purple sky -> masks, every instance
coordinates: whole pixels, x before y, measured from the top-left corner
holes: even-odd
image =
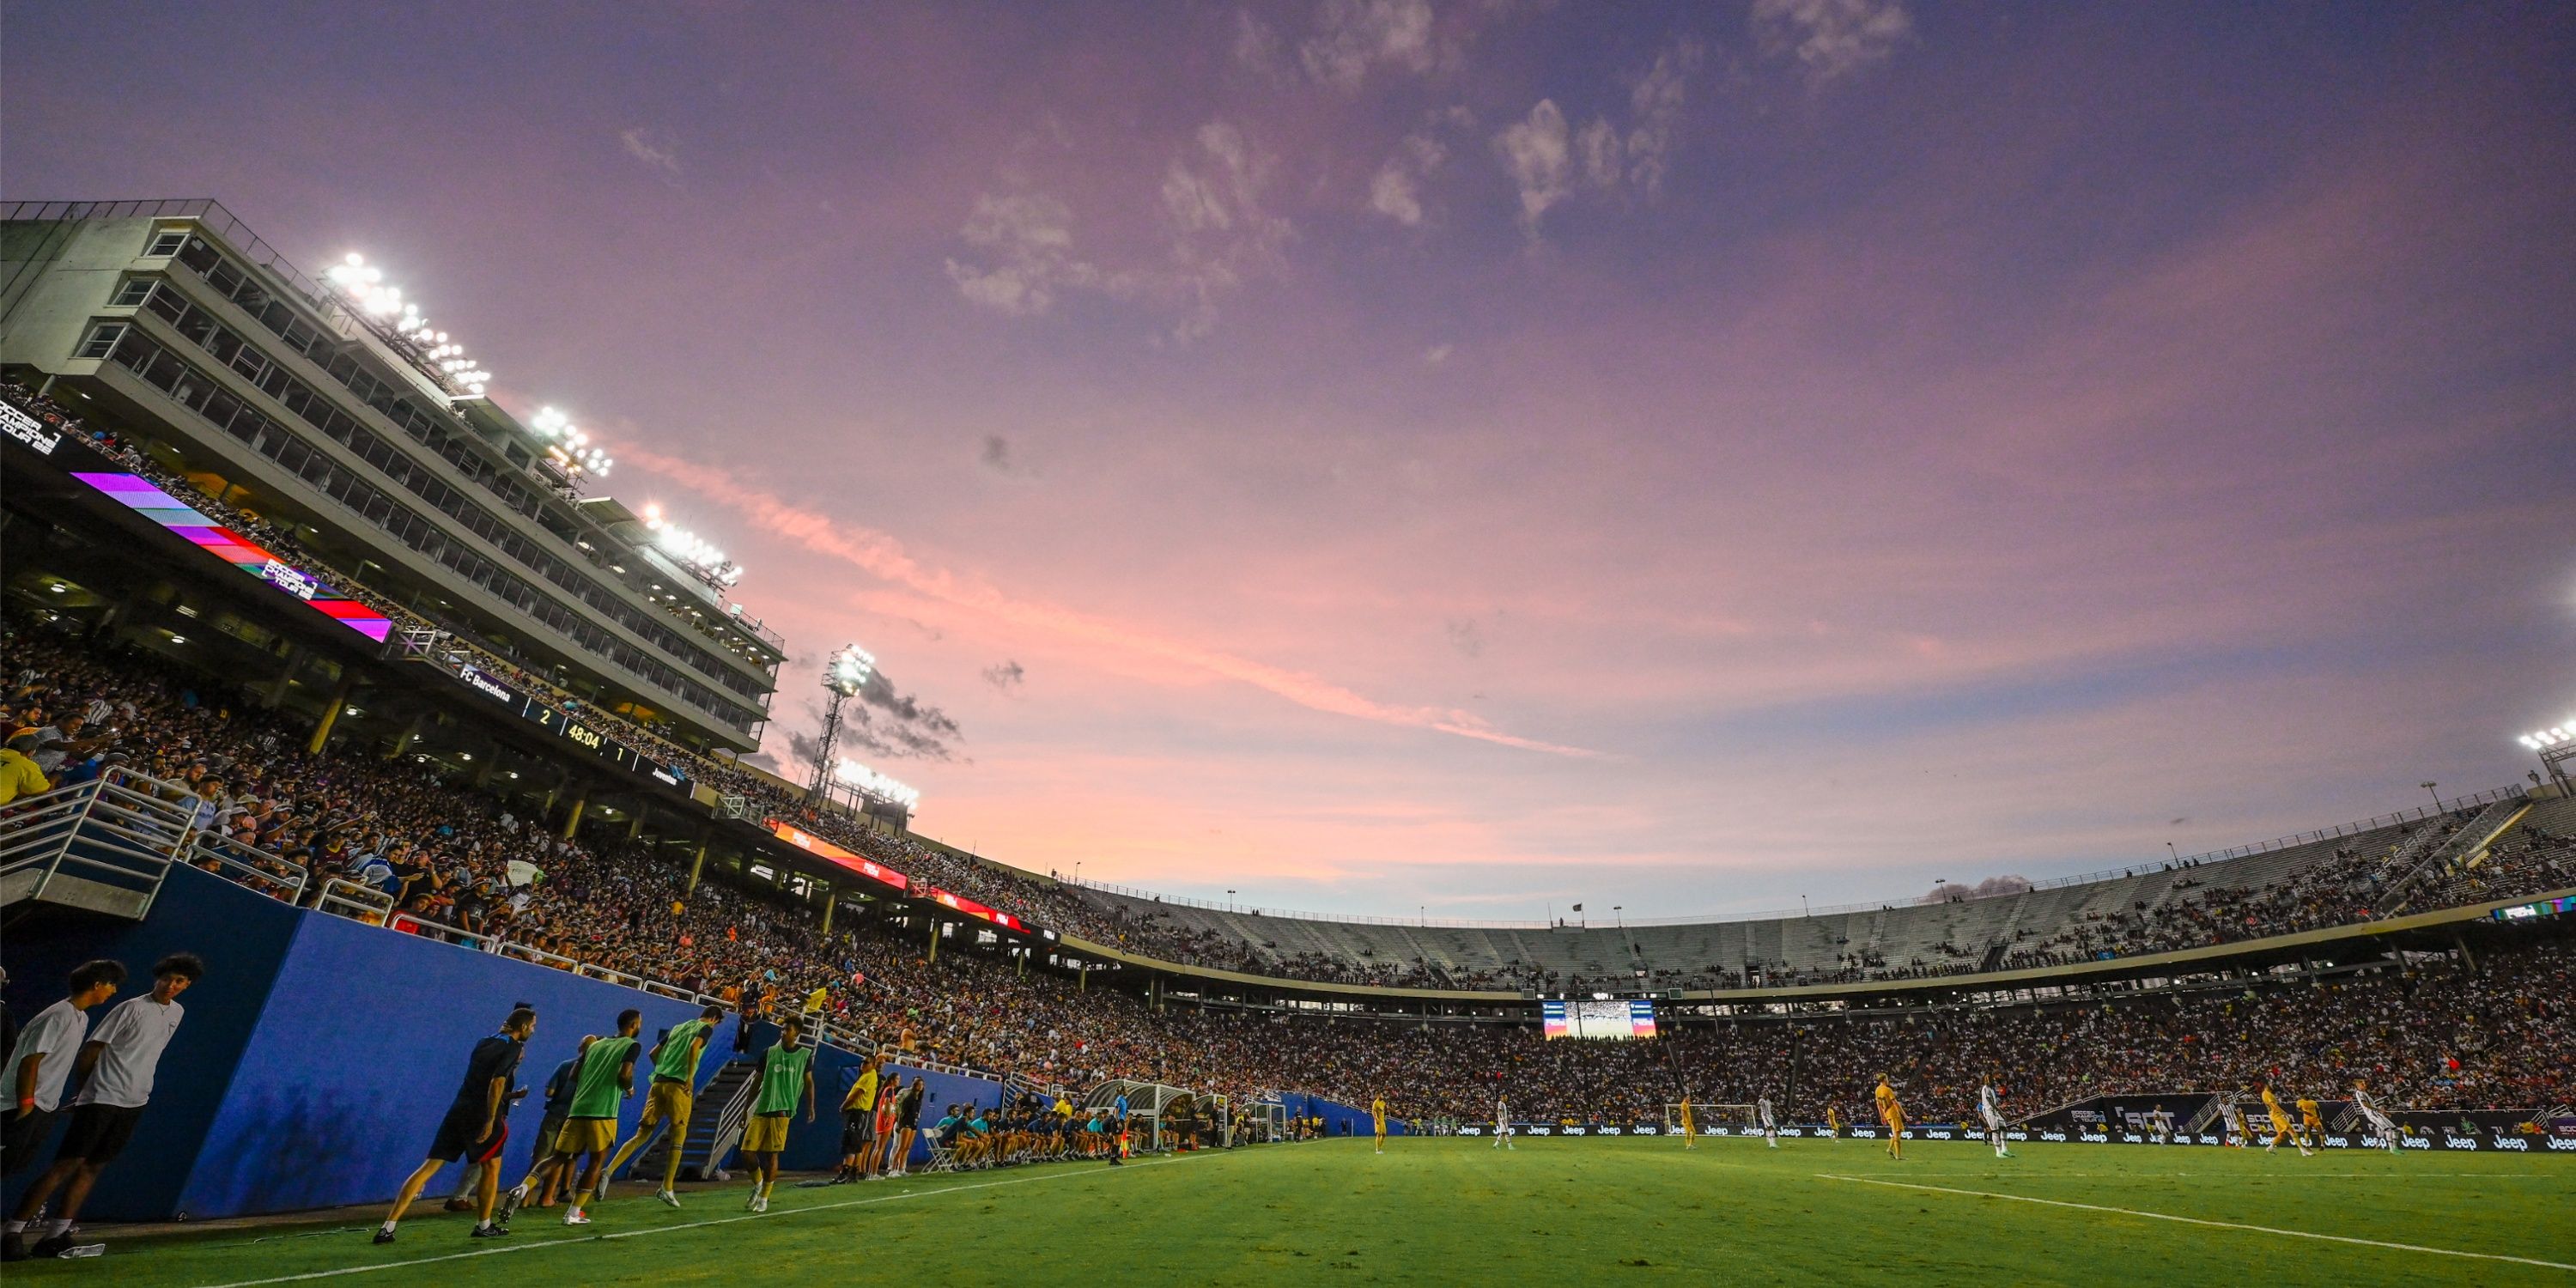
[[[2510,735],[2576,714],[2576,8],[2561,6],[2030,6],[1827,0],[1657,6],[1344,0],[1274,6],[190,5],[14,0],[7,15],[4,185],[10,198],[215,197],[308,267],[363,250],[494,370],[506,406],[566,408],[620,459],[604,492],[662,506],[749,566],[739,594],[795,648],[769,751],[806,732],[821,657],[852,638],[939,720],[878,712],[879,767],[923,790],[922,830],[1024,865],[1275,907],[1517,918],[1578,902],[1655,915],[1911,896],[1939,877],[2050,876],[2250,841],[2518,779],[2530,762]]]

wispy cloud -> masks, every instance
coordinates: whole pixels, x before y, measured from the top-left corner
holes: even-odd
[[[1433,12],[1427,0],[1327,0],[1320,11],[1316,34],[1299,45],[1300,62],[1318,83],[1345,93],[1356,92],[1373,67],[1416,73],[1431,70],[1436,58],[1433,42]]]
[[[1821,87],[1889,58],[1913,30],[1912,20],[1901,0],[1756,0],[1749,14],[1753,35],[1767,54],[1776,57],[1794,56],[1803,67],[1811,84]]]
[[[1197,128],[1189,146],[1169,160],[1154,195],[1165,255],[1162,262],[1106,266],[1078,252],[1070,207],[1044,191],[979,195],[959,235],[978,253],[973,260],[948,258],[944,270],[968,301],[1013,316],[1044,315],[1066,290],[1092,290],[1115,299],[1153,303],[1178,312],[1170,334],[1182,342],[1204,337],[1216,324],[1219,301],[1255,278],[1281,270],[1295,226],[1266,203],[1276,161],[1230,122],[1216,119]]]
[[[675,137],[667,131],[635,125],[619,132],[620,147],[627,156],[670,177],[676,178],[682,171]]]
[[[629,446],[620,453],[623,463],[665,478],[740,510],[755,527],[789,539],[813,552],[835,558],[917,594],[1070,643],[1092,645],[1157,659],[1192,671],[1248,685],[1312,710],[1562,756],[1597,757],[1597,751],[1523,737],[1499,730],[1472,712],[1451,708],[1383,703],[1323,678],[1147,631],[1066,607],[1012,595],[978,578],[919,563],[888,533],[841,522],[743,482],[722,468]]]
[[[1535,238],[1546,213],[1582,189],[1652,200],[1659,195],[1668,174],[1691,79],[1706,55],[1702,44],[1684,36],[1662,50],[1648,68],[1636,76],[1628,96],[1629,123],[1624,129],[1607,114],[1596,115],[1578,131],[1553,99],[1542,99],[1525,119],[1513,123],[1494,137],[1495,151],[1517,187],[1523,231]]]
[[[1534,238],[1547,211],[1569,195],[1572,157],[1568,124],[1562,111],[1551,99],[1541,99],[1526,118],[1509,125],[1494,137],[1493,146],[1518,190],[1521,225]]]

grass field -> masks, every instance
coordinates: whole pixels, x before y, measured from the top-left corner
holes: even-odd
[[[743,1185],[698,1186],[676,1213],[623,1190],[577,1235],[545,1212],[524,1213],[507,1241],[467,1241],[467,1220],[428,1212],[405,1222],[398,1244],[370,1246],[373,1212],[346,1221],[111,1239],[105,1259],[10,1265],[11,1285],[89,1280],[122,1288],[278,1282],[457,1285],[730,1283],[814,1275],[826,1282],[1074,1284],[1468,1283],[2117,1284],[2576,1284],[2576,1165],[2533,1156],[2263,1155],[2260,1151],[2034,1143],[1999,1161],[1981,1145],[1912,1142],[1901,1164],[1868,1141],[1706,1141],[1687,1153],[1674,1140],[1533,1140],[1502,1154],[1482,1140],[1398,1139],[1382,1158],[1363,1139],[1139,1160],[1125,1168],[1065,1164],[831,1188],[780,1188],[766,1216],[742,1213]]]

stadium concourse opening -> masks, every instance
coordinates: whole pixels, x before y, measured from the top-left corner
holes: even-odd
[[[1096,1273],[1069,1245],[1171,1281],[1361,1269],[1447,1279],[1465,1245],[1585,1278],[1626,1267],[1712,1274],[1750,1254],[1882,1277],[1949,1267],[1854,1249],[1838,1232],[1976,1228],[1994,1274],[2042,1279],[2069,1240],[2158,1258],[2183,1279],[2266,1258],[2322,1280],[2561,1273],[2576,1148],[2576,802],[2555,779],[2444,798],[2245,846],[1971,897],[1596,926],[1369,920],[1210,905],[1020,870],[912,831],[918,792],[836,752],[843,719],[886,681],[855,643],[827,666],[828,735],[806,782],[750,766],[787,646],[732,597],[741,568],[671,521],[589,494],[614,459],[551,407],[522,422],[486,397],[487,372],[358,261],[306,276],[212,202],[21,203],[3,226],[12,270],[0,343],[7,694],[0,701],[0,880],[8,969],[7,1258],[32,1278],[109,1251],[136,1283],[628,1274],[598,1234],[659,1239],[674,1257],[830,1258],[860,1228],[883,1248],[950,1248],[956,1223],[1007,1230],[929,1278]],[[2427,1192],[2475,1207],[2435,1237],[2405,1214]],[[1761,1197],[1714,1213],[1709,1192],[1750,1180]],[[1161,1215],[1092,1238],[1122,1204]]]

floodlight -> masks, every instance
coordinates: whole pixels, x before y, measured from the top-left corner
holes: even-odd
[[[833,654],[827,663],[824,680],[826,688],[845,696],[854,696],[861,692],[873,674],[874,660],[872,655],[854,643]]]

